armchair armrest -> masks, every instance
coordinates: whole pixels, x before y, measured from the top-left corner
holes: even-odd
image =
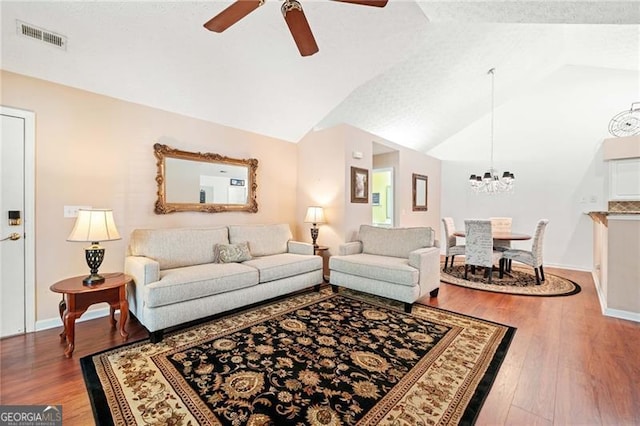
[[[159,267],[159,263],[152,259],[142,256],[125,256],[125,263],[124,272],[133,277],[137,285],[144,285],[160,280]]]
[[[340,245],[339,248],[339,254],[342,255],[349,255],[362,253],[362,242],[360,241],[356,241],[352,242],[348,242]]]
[[[438,246],[423,248],[413,251],[409,255],[409,265],[419,270],[419,284],[421,289],[420,294],[423,295],[439,287],[440,281],[440,252]]]
[[[310,255],[314,255],[314,248],[312,244],[303,242],[293,241],[288,241],[288,252],[293,254]]]

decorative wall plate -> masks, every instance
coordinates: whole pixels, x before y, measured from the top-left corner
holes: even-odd
[[[640,102],[631,103],[631,108],[616,115],[612,118],[609,124],[609,132],[613,135],[619,137],[632,136],[640,134]]]

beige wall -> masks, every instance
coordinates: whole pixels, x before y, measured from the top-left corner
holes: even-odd
[[[344,125],[338,127],[342,130],[345,155],[345,164],[344,171],[346,183],[345,188],[345,219],[343,233],[344,237],[343,241],[352,241],[356,239],[361,224],[372,224],[371,187],[371,174],[373,167],[373,142],[378,138],[372,134],[350,126]],[[369,170],[368,189],[368,203],[351,203],[351,167],[355,167]],[[363,154],[363,159],[353,158],[353,152],[359,152]]]
[[[441,214],[441,164],[440,160],[430,156],[413,152],[407,149],[400,150],[400,161],[399,172],[397,178],[397,198],[399,205],[400,212],[399,219],[399,226],[407,227],[414,226],[431,226],[436,232],[436,238],[440,241],[441,226],[440,222]],[[413,173],[424,175],[428,177],[427,194],[427,211],[413,211],[413,200],[412,177]]]
[[[640,319],[640,265],[638,261],[640,257],[640,219],[637,215],[619,216],[608,216],[608,275],[606,291],[607,299],[607,308],[613,309],[636,315],[636,320]]]
[[[628,137],[608,138],[603,141],[603,160],[609,160],[631,158],[635,158],[640,157],[640,136],[630,136]]]
[[[345,193],[346,183],[344,171],[345,162],[342,131],[339,127],[324,130],[310,133],[297,144],[298,163],[297,218],[299,224],[298,233],[302,241],[311,242],[310,231],[311,224],[302,223],[308,206],[323,206],[327,223],[319,226],[318,244],[335,248],[345,239],[343,234],[345,213]]]
[[[372,223],[371,188],[371,171],[373,167],[373,143],[381,144],[397,150],[397,160],[394,160],[396,205],[396,226],[404,227],[413,226],[430,226],[440,235],[440,161],[432,157],[403,147],[364,131],[344,124],[332,128],[310,133],[298,144],[298,217],[301,222],[307,206],[318,204],[325,207],[328,223],[320,227],[319,244],[329,246],[331,254],[337,254],[339,243],[355,240],[360,225]],[[369,204],[350,203],[350,171],[352,166],[366,169],[370,171],[369,188]],[[428,189],[428,212],[412,212],[412,176],[413,172],[429,176]],[[302,237],[306,241],[310,241],[308,226],[304,226]],[[364,154],[362,159],[353,158],[354,151]]]
[[[640,264],[638,260],[640,256],[640,215],[616,215],[612,214],[604,217],[604,222],[592,216],[594,236],[593,256],[594,262],[592,273],[600,301],[602,310],[605,315],[640,322]]]
[[[60,279],[88,273],[84,259],[83,244],[66,242],[75,219],[63,217],[63,205],[87,205],[112,209],[123,240],[103,243],[107,251],[100,271],[122,271],[125,250],[131,231],[136,228],[158,227],[203,226],[240,223],[289,223],[295,234],[297,221],[302,221],[296,215],[297,149],[295,144],[214,124],[72,88],[3,71],[0,75],[2,83],[0,103],[7,106],[33,111],[36,115],[36,314],[39,321],[57,317],[59,296],[49,291],[49,286]],[[157,216],[153,211],[156,198],[156,166],[152,147],[156,142],[191,151],[214,152],[233,157],[258,159],[258,213],[177,213]]]

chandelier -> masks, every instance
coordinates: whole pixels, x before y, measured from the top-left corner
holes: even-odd
[[[490,168],[483,174],[472,174],[469,179],[470,187],[477,193],[484,193],[491,194],[511,192],[514,187],[514,174],[506,170],[501,177],[499,173],[493,166],[494,136],[494,91],[495,68],[491,68],[488,72],[491,76],[491,159]]]

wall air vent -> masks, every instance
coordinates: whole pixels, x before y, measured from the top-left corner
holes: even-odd
[[[35,26],[18,20],[16,22],[18,35],[40,41],[42,42],[61,49],[66,50],[67,41],[67,37]]]

